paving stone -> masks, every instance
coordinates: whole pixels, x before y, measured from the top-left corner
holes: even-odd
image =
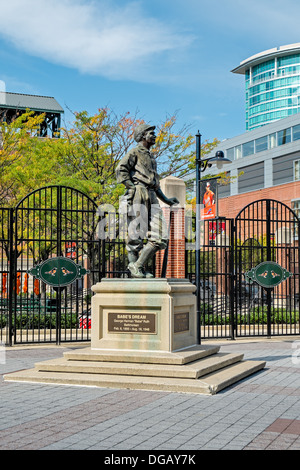
[[[133,449],[163,450],[232,449],[279,449],[300,450],[299,369],[291,366],[291,342],[286,341],[258,340],[254,342],[244,340],[224,345],[224,351],[236,353],[243,352],[247,359],[267,359],[266,369],[213,396],[196,396],[192,394],[126,390],[4,382],[0,380],[0,450],[45,449],[49,450],[70,449],[128,450]],[[12,348],[6,354],[5,373],[31,367],[37,362],[61,356],[68,348]]]

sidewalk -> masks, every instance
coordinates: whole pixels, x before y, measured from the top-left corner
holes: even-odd
[[[0,358],[0,450],[7,450],[59,450],[98,450],[121,451],[154,450],[180,453],[199,450],[272,450],[300,450],[300,337],[285,337],[269,339],[247,339],[232,341],[206,341],[202,344],[221,344],[221,352],[243,352],[245,359],[259,359],[267,361],[266,368],[213,396],[177,393],[142,391],[8,382],[4,382],[2,375],[19,370],[32,368],[36,362],[62,356],[64,351],[80,348],[80,344],[57,346],[34,346],[6,348]]]

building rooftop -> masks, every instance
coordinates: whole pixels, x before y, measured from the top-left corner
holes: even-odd
[[[63,108],[59,104],[53,97],[34,95],[13,93],[1,91],[0,94],[0,108],[25,109],[30,109],[36,111],[47,112],[64,113]]]
[[[259,53],[252,56],[247,59],[243,60],[240,65],[232,70],[233,73],[245,74],[246,70],[251,66],[253,66],[259,63],[263,60],[269,60],[275,57],[277,57],[291,54],[292,53],[300,53],[300,43],[296,43],[294,44],[286,45],[273,48]]]

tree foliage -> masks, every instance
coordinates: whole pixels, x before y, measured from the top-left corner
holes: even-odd
[[[7,123],[5,113],[0,117],[0,205],[10,205],[10,201],[15,201],[18,194],[19,184],[22,184],[22,179],[19,179],[19,169],[23,168],[27,155],[34,152],[33,146],[38,142],[37,135],[38,130],[44,119],[44,114],[36,115],[30,110],[16,117],[11,123]]]
[[[117,204],[120,196],[124,191],[123,185],[116,185],[115,170],[119,161],[135,143],[133,138],[134,130],[143,121],[139,116],[128,113],[118,116],[108,108],[102,108],[94,115],[89,115],[85,110],[74,114],[74,121],[71,127],[60,129],[60,138],[39,138],[37,130],[44,119],[43,115],[35,116],[30,110],[9,124],[4,121],[0,122],[0,128],[2,145],[0,149],[0,205],[12,206],[31,191],[43,186],[51,184],[66,185],[80,190],[88,195],[97,203]],[[152,150],[157,160],[159,173],[161,178],[171,175],[192,179],[195,168],[195,137],[190,133],[188,125],[176,131],[178,116],[174,114],[157,125],[157,142]],[[205,142],[202,146],[202,155],[209,153],[218,142],[215,138],[214,142]]]

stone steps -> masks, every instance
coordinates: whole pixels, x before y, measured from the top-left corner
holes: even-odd
[[[149,351],[119,350],[113,350],[84,348],[64,353],[64,357],[69,360],[84,361],[92,361],[121,362],[132,363],[155,364],[174,364],[183,365],[202,358],[210,356],[219,352],[221,346],[204,345],[187,348],[179,351],[173,352]]]
[[[4,380],[9,381],[20,381],[44,383],[101,387],[134,389],[207,394],[214,394],[244,378],[264,368],[266,362],[260,361],[243,361],[243,354],[219,353],[219,347],[203,347],[199,346],[185,351],[170,353],[155,353],[151,354],[138,352],[101,351],[81,350],[65,353],[64,358],[37,363],[34,369],[17,372],[5,375]],[[132,361],[127,361],[129,356]]]
[[[22,371],[17,374],[10,374],[5,377],[5,380],[57,384],[84,386],[91,386],[121,389],[125,388],[130,389],[150,390],[172,392],[195,393],[212,395],[246,377],[262,369],[261,361],[245,361],[236,364],[216,373],[213,373],[196,380],[192,379],[182,379],[166,377],[162,378],[142,376],[121,376],[102,374],[71,373],[50,372],[42,372],[35,369],[28,371]]]
[[[93,362],[67,361],[63,358],[55,361],[47,361],[35,365],[36,369],[43,372],[85,373],[91,374],[122,375],[157,377],[189,378],[196,379],[227,366],[240,361],[244,355],[230,354],[224,354],[220,353],[210,358],[197,360],[192,363],[185,366],[154,364],[141,364],[112,362]]]

